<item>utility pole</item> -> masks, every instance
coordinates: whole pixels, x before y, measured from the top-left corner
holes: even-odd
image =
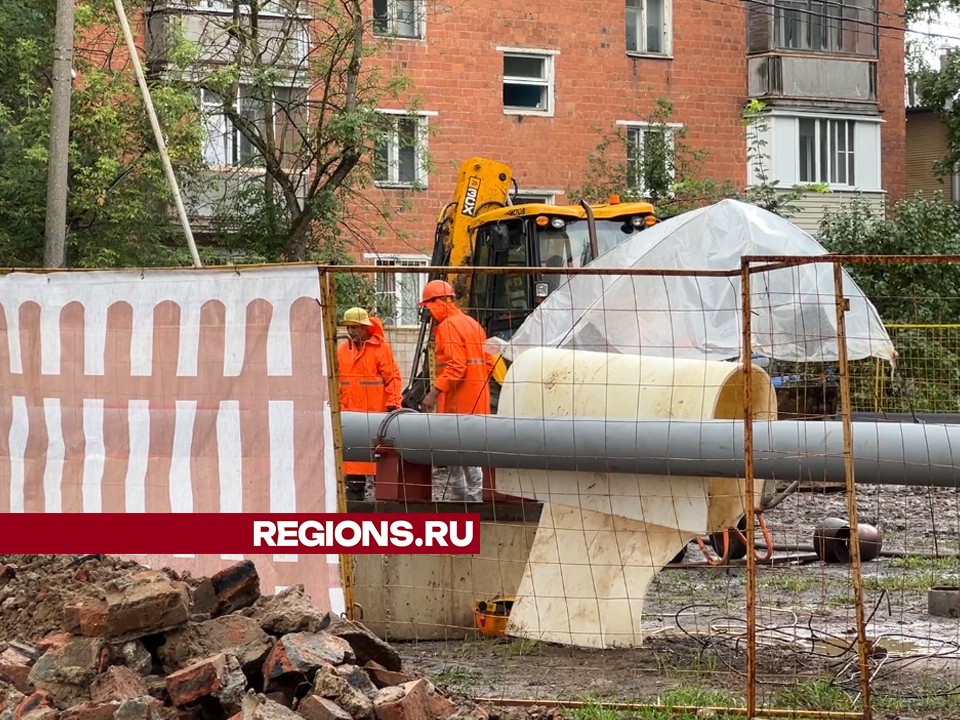
[[[154,135],[167,181],[173,197],[194,266],[200,268],[202,264],[191,228],[186,210],[167,149],[166,144],[153,103],[131,29],[121,0],[114,0],[114,4],[129,53],[133,67],[141,92],[144,104]]]
[[[55,29],[49,149],[44,254],[44,266],[50,268],[65,268],[65,254],[69,147],[73,69],[75,13],[74,0],[57,0]]]

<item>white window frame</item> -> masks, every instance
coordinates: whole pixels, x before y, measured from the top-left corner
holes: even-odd
[[[389,109],[377,109],[378,114],[392,117],[397,119],[410,118],[417,120],[417,146],[415,154],[415,177],[414,182],[400,181],[397,175],[397,157],[399,141],[396,128],[392,130],[387,141],[388,155],[387,180],[374,180],[374,186],[380,188],[408,189],[413,188],[424,189],[428,188],[428,175],[426,163],[429,120],[439,114],[435,111],[421,111],[413,112]]]
[[[395,315],[390,318],[380,315],[386,327],[413,327],[419,325],[419,308],[417,304],[428,278],[427,273],[379,273],[374,275],[378,298],[388,293],[394,297],[393,308]],[[427,267],[430,263],[430,257],[424,254],[404,253],[366,253],[363,258],[377,266],[394,266]],[[395,284],[402,282],[401,278],[406,278],[415,283],[407,295],[412,298],[409,308],[403,302],[403,290]],[[381,290],[381,284],[389,279],[394,285],[394,290]],[[403,322],[406,312],[408,322]]]
[[[831,189],[840,192],[883,192],[883,177],[881,144],[882,126],[886,121],[874,115],[834,114],[801,110],[774,109],[764,114],[765,131],[761,133],[761,139],[767,144],[763,147],[765,167],[769,180],[776,180],[785,190],[801,183],[799,163],[799,119],[809,119],[846,120],[855,122],[854,139],[855,145],[854,156],[855,160],[854,185],[828,184]],[[748,179],[751,186],[760,183],[751,164],[748,160]]]
[[[521,204],[535,204],[556,205],[557,196],[564,194],[562,190],[531,190],[527,191],[521,191],[515,194],[521,199],[519,201],[511,197],[511,203],[516,205]]]
[[[645,47],[638,47],[633,49],[626,47],[627,55],[634,56],[672,59],[672,0],[663,0],[663,18],[661,31],[662,35],[662,51],[650,51],[646,49],[646,35],[645,30],[646,26],[647,0],[640,0],[643,5],[638,14],[636,31],[639,45],[640,40]],[[625,29],[629,22],[628,18],[630,14],[626,7],[626,0],[624,0],[625,20]]]
[[[851,120],[830,118],[798,118],[798,154],[800,150],[799,143],[800,137],[799,128],[801,123],[812,123],[814,130],[812,138],[814,147],[808,159],[812,166],[813,177],[805,178],[799,177],[802,183],[823,183],[838,187],[856,188],[857,170],[857,158],[856,147],[857,123]],[[828,167],[821,167],[821,154],[826,143],[825,155]],[[798,177],[801,173],[803,163],[798,158]],[[845,176],[847,180],[839,181],[841,174]],[[848,179],[852,173],[853,183]],[[842,141],[843,149],[839,147]]]
[[[641,136],[640,141],[635,145],[642,151],[643,146],[642,135],[648,131],[665,132],[667,143],[671,153],[675,153],[675,134],[684,128],[682,123],[659,123],[655,124],[644,121],[636,121],[618,120],[615,124],[623,129],[626,137],[628,153],[631,134],[638,132]],[[643,186],[642,178],[633,178],[627,177],[627,183],[629,188],[637,190],[639,197],[650,198],[650,190]],[[675,180],[675,166],[670,166],[669,173],[671,180]],[[625,159],[629,169],[630,156]]]
[[[396,7],[398,0],[385,0],[387,7],[387,26],[386,31],[377,31],[375,19],[372,25],[374,37],[388,37],[398,40],[424,40],[426,35],[426,7],[425,0],[411,0],[414,7],[414,34],[410,35],[401,34],[397,33],[397,16]]]
[[[200,87],[198,100],[202,123],[207,135],[204,140],[202,154],[207,167],[214,170],[235,169],[246,169],[260,172],[263,168],[263,162],[247,163],[240,162],[239,148],[242,139],[242,134],[239,128],[231,123],[229,129],[227,116],[221,112],[222,102],[218,97],[207,99],[208,91]],[[229,137],[229,147],[225,145],[222,149],[230,154],[231,158],[223,158],[225,162],[211,162],[211,154],[208,148],[214,137],[225,138]],[[275,94],[277,90],[302,91],[306,93],[308,89],[298,86],[277,85],[272,89]],[[271,117],[275,133],[278,131],[277,110],[274,105]],[[245,86],[240,84],[236,100],[239,109],[244,97],[243,93]],[[216,125],[219,132],[215,133],[209,131]]]
[[[233,0],[196,0],[195,6],[201,10],[220,13],[233,13]],[[290,14],[278,0],[262,0],[262,6],[259,11],[260,15],[283,16]],[[240,10],[241,14],[250,14],[250,4],[249,0],[241,0],[240,5]],[[180,5],[184,4],[181,0]],[[300,15],[305,14],[301,12]]]
[[[509,56],[518,56],[533,57],[543,60],[545,78],[538,79],[523,77],[502,75],[501,86],[512,85],[522,85],[545,88],[546,107],[541,109],[535,108],[504,105],[503,110],[504,114],[530,116],[553,117],[555,110],[555,57],[560,54],[560,50],[507,47],[496,47],[497,51],[501,52],[504,59]]]
[[[877,57],[879,34],[876,17],[881,13],[878,0],[874,0],[873,8],[864,7],[842,0],[832,0],[828,5],[834,14],[822,13],[813,8],[810,0],[782,0],[773,5],[774,21],[774,44],[777,49],[797,52],[851,55],[859,57]],[[871,52],[864,53],[842,47],[844,38],[850,33],[868,34],[872,42]],[[807,43],[806,39],[812,39],[815,33],[826,34],[828,38],[827,47],[812,47],[813,43]],[[788,35],[792,35],[791,26],[798,31],[798,42],[787,43]],[[873,15],[873,19],[859,17],[860,13]],[[856,17],[849,17],[850,9],[856,13]],[[770,13],[769,7],[763,12]]]

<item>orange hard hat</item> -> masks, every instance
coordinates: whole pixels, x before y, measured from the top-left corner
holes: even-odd
[[[455,294],[453,287],[448,282],[439,279],[428,282],[424,287],[420,304],[421,306],[436,299],[447,297],[454,298]]]

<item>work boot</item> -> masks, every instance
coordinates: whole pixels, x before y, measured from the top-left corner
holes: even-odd
[[[366,498],[366,477],[362,475],[349,475],[345,477],[346,502],[363,502]]]

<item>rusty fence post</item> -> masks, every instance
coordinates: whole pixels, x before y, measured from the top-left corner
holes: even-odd
[[[339,381],[336,370],[337,364],[336,276],[331,269],[318,266],[323,330],[323,340],[326,363],[331,427],[337,488],[337,512],[346,513],[346,496],[343,469],[343,440],[340,410]],[[346,615],[349,619],[354,619],[353,568],[352,555],[340,555],[340,572],[343,589]]]
[[[742,356],[744,424],[744,486],[746,558],[746,689],[745,693],[747,718],[752,718],[757,715],[756,643],[756,615],[757,567],[755,549],[755,500],[753,470],[753,418],[752,395],[752,338],[750,284],[750,260],[741,259],[742,333]]]
[[[849,305],[843,291],[843,271],[839,260],[833,260],[837,327],[837,344],[841,418],[843,427],[844,467],[848,516],[851,532],[849,547],[854,594],[857,647],[860,676],[862,713],[864,720],[872,720],[870,689],[869,653],[864,614],[864,600],[861,569],[861,559],[852,445],[852,409],[849,382],[849,367],[847,355],[845,317]]]

